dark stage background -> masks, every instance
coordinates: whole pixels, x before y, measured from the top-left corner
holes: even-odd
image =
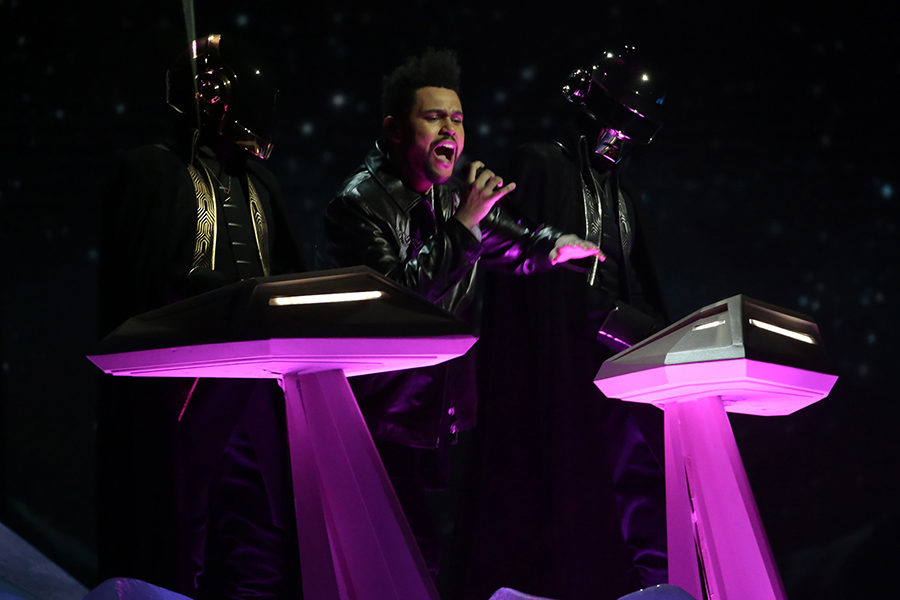
[[[629,172],[645,203],[646,228],[672,318],[738,293],[811,315],[819,325],[841,378],[829,398],[793,415],[775,418],[732,416],[732,424],[790,598],[823,597],[849,580],[876,587],[895,579],[890,569],[896,561],[898,464],[896,370],[898,366],[898,207],[897,96],[900,67],[893,9],[846,2],[826,13],[817,3],[771,3],[689,11],[672,1],[649,3],[595,3],[589,11],[550,1],[529,9],[416,3],[394,7],[312,10],[288,2],[209,2],[196,5],[198,34],[217,28],[239,31],[276,55],[283,80],[278,138],[271,163],[289,198],[292,223],[309,261],[316,263],[321,209],[343,178],[358,164],[380,130],[380,77],[404,57],[429,45],[455,47],[461,55],[468,158],[482,158],[500,171],[512,143],[546,134],[554,122],[548,111],[566,74],[610,42],[625,40],[660,56],[670,81],[666,124],[655,142],[635,158]],[[96,585],[95,401],[98,373],[84,357],[95,336],[99,201],[116,151],[159,140],[168,117],[164,103],[164,69],[186,38],[181,3],[157,0],[55,9],[44,3],[0,0],[2,164],[2,366],[0,519],[87,585]]]

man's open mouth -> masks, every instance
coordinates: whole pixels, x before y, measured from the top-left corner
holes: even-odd
[[[455,159],[456,145],[448,142],[442,142],[435,147],[434,152],[439,158],[447,162],[451,162]]]

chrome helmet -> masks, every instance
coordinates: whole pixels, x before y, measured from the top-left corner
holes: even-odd
[[[662,108],[665,97],[664,87],[657,73],[652,70],[638,54],[634,46],[624,46],[620,50],[606,50],[590,68],[579,68],[572,71],[562,91],[565,98],[577,106],[588,119],[591,131],[587,132],[596,137],[595,153],[615,163],[621,160],[629,144],[646,144],[650,142],[662,126]]]
[[[219,135],[263,160],[269,157],[273,146],[271,136],[274,128],[277,88],[274,82],[274,73],[257,58],[252,51],[242,43],[230,38],[226,40],[218,33],[193,41],[190,48],[179,56],[167,71],[166,101],[175,111],[189,116],[196,115],[201,135]]]

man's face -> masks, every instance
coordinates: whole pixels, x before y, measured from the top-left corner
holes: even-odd
[[[407,115],[396,120],[395,128],[387,133],[394,144],[392,149],[393,157],[400,168],[406,183],[420,193],[426,192],[433,184],[446,182],[451,176],[464,147],[463,113],[460,100],[456,92],[450,89],[437,87],[424,87],[416,90],[415,103]]]

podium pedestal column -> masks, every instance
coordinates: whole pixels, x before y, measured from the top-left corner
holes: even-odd
[[[343,371],[331,370],[312,373],[287,373],[282,378],[285,399],[304,596],[309,600],[353,599],[438,600],[437,592]]]
[[[682,588],[697,598],[704,598],[704,586],[710,599],[729,600],[784,600],[785,593],[721,397],[713,396],[664,404],[669,582]]]

